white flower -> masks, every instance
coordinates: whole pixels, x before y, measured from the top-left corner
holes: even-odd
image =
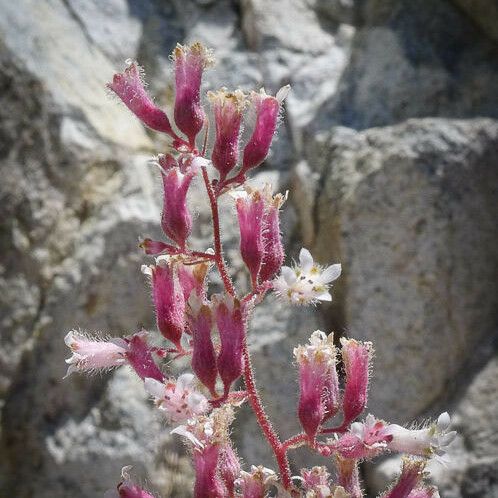
[[[308,362],[315,363],[321,363],[327,366],[331,366],[335,364],[335,347],[333,341],[333,334],[327,335],[323,331],[317,330],[312,333],[308,344],[304,346],[300,345],[295,348],[293,353],[298,363]]]
[[[209,407],[208,402],[205,396],[195,390],[194,381],[194,376],[188,373],[184,373],[178,377],[177,381],[167,381],[163,383],[151,378],[146,378],[144,382],[145,390],[154,397],[156,405],[165,412],[168,419],[173,423],[183,422],[195,416],[205,413]]]
[[[441,457],[445,454],[446,448],[456,437],[456,431],[447,432],[451,422],[448,412],[444,412],[438,418],[437,422],[423,429],[413,430],[408,429],[395,424],[390,424],[385,431],[392,436],[392,441],[387,444],[388,448],[392,450],[419,456],[432,457],[432,456]]]
[[[126,341],[120,338],[112,338],[107,340],[103,340],[99,338],[91,338],[77,331],[72,330],[64,337],[65,344],[72,350],[72,356],[64,361],[69,365],[65,378],[75,371],[95,371],[101,369],[107,369],[121,365],[126,362],[126,355],[128,348]]]
[[[299,265],[292,268],[284,265],[281,270],[281,274],[274,282],[274,288],[277,294],[288,301],[292,304],[308,304],[315,303],[319,301],[331,301],[332,297],[329,291],[330,283],[338,278],[341,273],[341,264],[336,264],[323,268],[314,263],[311,253],[306,249],[302,247],[299,257]]]

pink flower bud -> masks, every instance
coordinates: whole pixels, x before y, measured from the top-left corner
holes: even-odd
[[[191,146],[195,145],[195,138],[202,128],[205,120],[205,114],[200,101],[200,89],[203,71],[207,67],[211,65],[214,61],[211,51],[202,46],[199,42],[189,46],[183,46],[178,44],[173,52],[172,56],[175,66],[175,74],[176,90],[174,115],[177,126],[188,138]]]
[[[65,378],[75,371],[82,372],[91,372],[111,368],[122,365],[126,362],[126,355],[128,351],[128,345],[124,339],[118,338],[111,338],[107,340],[103,340],[99,338],[91,338],[77,331],[73,330],[66,335],[64,340],[66,345],[72,350],[72,357],[65,360],[69,366]]]
[[[332,369],[335,369],[335,348],[333,344],[333,336],[328,336],[324,333],[320,331],[315,331],[310,338],[310,344],[305,346],[299,346],[293,350],[299,366],[299,382],[300,390],[298,410],[298,414],[302,427],[312,442],[313,442],[326,413],[326,409],[323,399],[324,391],[327,384],[327,379]]]
[[[260,466],[252,466],[250,474],[249,472],[241,471],[241,477],[237,480],[237,484],[241,491],[240,496],[243,498],[263,498],[266,496],[266,492],[277,482],[277,478],[275,472],[270,469]]]
[[[367,342],[362,343],[352,339],[341,338],[342,354],[345,369],[346,381],[343,398],[343,407],[344,419],[342,424],[342,428],[346,428],[352,421],[361,414],[365,407],[367,402],[367,392],[369,380],[369,375],[370,361],[373,353],[372,344]]]
[[[141,379],[150,378],[154,379],[160,382],[164,381],[164,376],[154,361],[151,350],[146,341],[146,332],[142,331],[126,339],[128,346],[128,350],[126,353],[126,357],[128,361],[137,374]]]
[[[261,282],[272,280],[280,270],[284,260],[285,254],[280,231],[280,208],[286,200],[287,195],[277,194],[272,197],[270,185],[266,185],[264,189],[265,197],[265,211],[263,221],[264,228],[263,235],[264,252],[259,277]]]
[[[189,327],[192,334],[192,359],[191,361],[192,369],[201,382],[206,386],[214,397],[217,397],[215,386],[217,375],[216,355],[211,336],[212,324],[212,317],[210,308],[197,302],[192,297],[189,302]]]
[[[407,498],[412,496],[411,493],[418,485],[424,476],[425,461],[419,460],[404,459],[403,462],[401,474],[397,482],[392,489],[382,495],[382,498]]]
[[[257,288],[258,279],[258,275],[263,258],[264,251],[263,230],[263,221],[264,203],[260,190],[249,190],[244,192],[237,198],[236,203],[240,232],[240,249],[242,258],[250,273],[252,282],[253,288]]]
[[[331,490],[330,482],[329,481],[330,475],[325,467],[314,466],[311,470],[303,469],[301,471],[303,490],[307,492],[305,496],[315,498],[329,498],[333,496]]]
[[[142,70],[136,62],[129,61],[129,65],[122,74],[114,74],[113,81],[106,86],[116,93],[127,107],[146,125],[152,129],[157,131],[166,133],[176,139],[178,138],[172,129],[167,115],[157,107],[154,104],[145,90],[141,77]]]
[[[228,492],[228,496],[234,496],[235,486],[235,482],[239,475],[241,468],[239,459],[233,447],[229,444],[222,445],[219,462],[219,470]]]
[[[170,256],[159,256],[156,260],[156,265],[142,265],[142,272],[150,276],[152,280],[152,293],[156,314],[157,326],[162,335],[173,343],[180,352],[183,349],[181,345],[181,340],[182,334],[185,328],[185,299],[178,278],[176,265],[174,261],[170,261]]]
[[[219,373],[224,385],[224,394],[227,395],[233,382],[239,378],[242,372],[243,364],[242,354],[245,326],[243,312],[239,301],[228,296],[221,300],[216,304],[215,313],[217,325],[220,337],[221,348],[217,360],[217,365]]]
[[[290,87],[284,87],[278,92],[277,97],[273,97],[266,94],[262,89],[260,93],[252,92],[251,99],[256,111],[256,122],[251,136],[244,149],[242,172],[244,172],[259,165],[263,162],[267,155],[276,130],[280,106]]]
[[[337,455],[336,458],[336,465],[338,481],[338,484],[344,488],[350,498],[363,498],[364,495],[361,489],[359,476],[358,461],[354,459],[347,459]]]
[[[183,174],[175,160],[170,156],[162,156],[168,159],[160,159],[160,163],[163,168],[162,174],[164,195],[163,200],[163,208],[161,220],[161,225],[164,232],[168,237],[179,245],[181,249],[185,249],[186,241],[190,234],[192,226],[192,218],[187,205],[187,193],[193,178],[195,175],[195,171],[191,170]],[[165,168],[166,163],[169,167]]]
[[[172,246],[161,241],[153,240],[149,238],[146,238],[140,242],[139,247],[142,248],[147,255],[158,255],[164,252],[168,253],[167,252],[172,249]]]
[[[232,169],[236,166],[239,154],[239,139],[242,114],[246,104],[246,98],[242,91],[238,90],[232,93],[228,93],[225,88],[217,92],[209,92],[208,96],[213,106],[216,129],[216,136],[211,157],[213,164],[220,174],[220,182],[223,182]]]
[[[183,422],[195,416],[201,415],[208,411],[209,405],[205,396],[198,392],[195,388],[194,376],[189,373],[185,373],[179,376],[177,380],[173,379],[169,379],[165,383],[152,378],[146,378],[144,383],[145,389],[149,394],[153,396],[157,407],[163,411],[170,422],[173,423]]]
[[[428,487],[426,487],[418,488],[412,491],[408,496],[408,498],[439,498],[440,496],[436,487],[432,486]]]
[[[154,498],[154,495],[153,495],[136,485],[131,481],[128,473],[132,466],[127,466],[122,468],[122,481],[118,485],[116,490],[105,493],[105,498]]]

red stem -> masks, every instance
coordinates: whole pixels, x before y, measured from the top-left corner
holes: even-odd
[[[301,442],[302,444],[308,440],[308,436],[304,433],[300,433],[288,439],[282,443],[282,448],[286,451],[293,448],[294,447],[301,446]]]
[[[235,291],[233,284],[227,271],[223,256],[223,251],[221,242],[220,231],[218,206],[216,197],[214,192],[205,166],[202,166],[202,173],[207,192],[209,197],[213,223],[213,227],[215,251],[215,260],[222,280],[227,291],[231,296],[235,296]]]
[[[287,450],[281,442],[277,434],[271,425],[260,398],[256,387],[251,363],[250,354],[247,345],[247,341],[244,340],[243,350],[244,364],[244,378],[248,399],[259,424],[265,436],[273,451],[278,464],[284,488],[288,490],[292,488],[291,473],[287,456]]]

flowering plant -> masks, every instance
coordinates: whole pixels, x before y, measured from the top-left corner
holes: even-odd
[[[282,266],[285,258],[280,229],[280,210],[288,194],[273,193],[270,185],[251,187],[246,183],[248,173],[266,160],[289,86],[270,96],[263,90],[246,95],[241,90],[209,92],[215,131],[214,142],[209,153],[207,143],[209,121],[201,100],[201,81],[204,70],[213,63],[212,53],[197,42],[190,46],[177,46],[173,53],[176,88],[174,115],[175,131],[166,113],[156,106],[145,90],[140,67],[133,61],[108,86],[146,126],[171,137],[171,151],[156,158],[161,172],[164,195],[161,226],[168,241],[146,239],[140,244],[147,255],[155,256],[154,262],[141,268],[150,279],[158,329],[164,340],[164,347],[152,346],[148,331],[142,330],[123,338],[94,338],[73,330],[64,339],[72,352],[67,373],[107,369],[128,364],[137,374],[156,405],[190,449],[195,471],[194,497],[199,498],[262,498],[266,496],[321,498],[356,498],[364,496],[359,479],[358,463],[392,450],[406,454],[398,480],[383,494],[383,498],[426,498],[438,496],[436,489],[423,483],[425,462],[432,457],[441,458],[456,432],[447,432],[451,421],[445,412],[434,423],[415,430],[384,422],[369,415],[361,422],[357,420],[366,407],[373,349],[372,344],[342,337],[338,343],[323,331],[312,332],[309,343],[294,348],[300,388],[297,415],[303,431],[283,441],[265,413],[254,378],[247,336],[248,324],[254,309],[270,291],[291,305],[308,305],[331,300],[330,286],[341,275],[341,264],[320,267],[307,249],[300,249],[299,262],[292,267]],[[276,472],[258,465],[244,470],[230,437],[230,427],[242,403],[249,404],[274,455]],[[235,288],[225,258],[220,234],[219,199],[227,194],[232,196],[240,231],[240,254],[250,276],[251,289],[244,294]],[[201,177],[210,206],[213,229],[213,249],[195,250],[189,244],[193,221],[186,197],[195,177]],[[301,469],[298,476],[292,476],[288,453],[302,445],[324,457],[326,466]],[[119,485],[108,496],[134,498],[154,496],[132,482],[125,467]],[[183,372],[177,379],[165,374],[159,364],[162,358],[174,359],[188,356],[193,373]],[[241,126],[248,107],[255,111],[255,121],[249,139],[241,146]],[[208,294],[208,274],[216,269],[223,284],[223,293]],[[245,388],[234,390],[240,378]],[[342,361],[344,375],[337,369]],[[328,470],[335,468],[334,480]]]

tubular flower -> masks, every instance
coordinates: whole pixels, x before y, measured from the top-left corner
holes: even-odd
[[[242,117],[243,112],[246,106],[246,97],[242,91],[238,90],[229,92],[224,88],[216,92],[208,92],[208,97],[211,102],[213,108],[216,128],[216,136],[211,157],[214,166],[218,171],[220,175],[220,182],[224,181],[226,177],[236,165],[238,161],[239,151],[239,140]]]
[[[263,226],[263,216],[265,208],[265,203],[260,190],[247,188],[245,191],[237,193],[236,206],[240,231],[240,249],[242,258],[250,273],[253,288],[257,288],[258,276],[263,259],[264,253]]]
[[[327,336],[324,332],[317,330],[311,336],[309,345],[303,346],[299,346],[293,350],[299,366],[299,382],[300,390],[298,410],[298,414],[302,427],[312,442],[314,439],[326,413],[326,407],[324,403],[324,391],[327,384],[327,378],[331,375],[331,371],[335,369],[335,348],[333,344],[333,335]]]
[[[107,85],[140,120],[146,125],[152,129],[157,131],[166,133],[176,139],[178,138],[172,129],[167,115],[154,104],[146,91],[142,78],[142,70],[135,61],[127,60],[128,66],[123,73],[115,74],[113,78],[113,82]]]
[[[362,498],[363,494],[360,483],[359,477],[358,460],[344,458],[339,455],[336,455],[336,465],[338,476],[338,483],[348,494],[352,498]]]
[[[331,301],[333,296],[328,292],[330,282],[335,280],[341,275],[341,264],[336,264],[329,266],[324,269],[314,263],[313,259],[309,251],[303,248],[300,252],[299,258],[300,264],[292,268],[285,266],[282,267],[281,274],[274,282],[274,289],[278,295],[292,304],[313,304],[319,301]]]
[[[430,424],[428,427],[416,430],[411,430],[395,424],[390,424],[387,429],[387,432],[392,438],[387,447],[391,450],[418,456],[430,457],[435,456],[440,458],[444,456],[446,451],[446,447],[454,440],[457,434],[456,431],[448,431],[451,421],[449,414],[445,412],[438,417],[437,422]]]
[[[199,379],[209,390],[211,394],[215,397],[217,396],[215,386],[217,375],[216,355],[211,334],[213,323],[212,313],[210,307],[201,303],[199,299],[193,296],[189,299],[188,316],[189,327],[192,335],[192,359],[191,361],[192,369]]]
[[[224,482],[228,492],[228,496],[234,496],[235,486],[235,482],[241,471],[240,462],[236,452],[230,444],[225,444],[221,446],[219,465],[220,474]]]
[[[274,278],[282,266],[285,256],[280,229],[280,209],[287,199],[287,193],[283,194],[279,193],[273,196],[271,185],[266,184],[263,189],[263,196],[265,203],[265,211],[263,221],[263,238],[264,250],[263,257],[259,274],[259,280],[262,282],[268,281]]]
[[[291,87],[287,85],[279,90],[276,97],[269,96],[262,88],[260,92],[251,92],[251,100],[256,112],[256,120],[252,134],[244,149],[243,158],[242,173],[246,173],[249,169],[257,167],[263,162],[267,155],[277,127],[278,117],[281,106]]]
[[[209,409],[209,405],[205,396],[198,392],[195,388],[193,374],[185,373],[178,377],[176,381],[173,379],[168,380],[164,383],[152,378],[146,378],[144,384],[146,391],[154,398],[156,406],[160,409],[164,411],[166,416],[171,423],[183,422],[195,416],[203,414]]]
[[[141,488],[132,482],[129,475],[129,470],[133,467],[129,466],[125,466],[122,470],[122,481],[118,485],[116,490],[112,490],[105,493],[105,498],[155,498],[153,495]]]
[[[164,380],[164,376],[152,357],[152,351],[146,341],[147,331],[141,331],[125,339],[128,344],[128,350],[126,353],[126,358],[139,377],[144,379],[149,377],[161,382]]]
[[[92,338],[75,330],[71,330],[65,337],[65,344],[72,350],[72,356],[65,361],[69,366],[65,378],[75,371],[82,372],[91,372],[120,366],[126,363],[126,355],[129,349],[126,341],[121,338],[112,338],[105,340],[98,338]]]
[[[343,407],[344,419],[342,425],[343,428],[347,427],[352,421],[362,413],[366,406],[369,377],[370,364],[373,353],[373,348],[371,342],[361,342],[351,339],[341,338],[342,351],[341,351],[345,369],[346,377],[346,382],[343,397]]]
[[[176,261],[169,256],[160,256],[156,258],[156,265],[142,265],[142,272],[151,277],[152,285],[152,295],[156,313],[156,319],[158,328],[162,335],[173,343],[180,352],[183,349],[181,345],[181,339],[185,326],[185,301],[183,292],[178,278]]]
[[[180,248],[184,249],[192,228],[192,217],[187,205],[187,194],[191,183],[196,173],[195,169],[190,169],[186,172],[182,172],[175,159],[168,155],[160,157],[159,162],[162,168],[163,192],[163,208],[161,218],[161,226],[166,236],[178,244]]]
[[[199,43],[195,43],[189,46],[177,45],[173,52],[172,57],[174,61],[176,90],[174,116],[177,126],[189,139],[190,145],[194,145],[195,138],[202,128],[205,120],[205,114],[200,101],[200,89],[203,71],[214,63],[212,52]]]
[[[380,498],[407,498],[412,496],[412,492],[418,485],[424,476],[425,461],[419,460],[413,460],[405,458],[403,461],[401,474],[395,485]]]
[[[243,365],[243,359],[242,355],[245,321],[241,303],[227,295],[222,299],[218,299],[215,305],[215,314],[217,326],[219,333],[221,346],[217,361],[217,368],[224,385],[224,395],[227,395],[233,382],[234,382],[241,376]]]

